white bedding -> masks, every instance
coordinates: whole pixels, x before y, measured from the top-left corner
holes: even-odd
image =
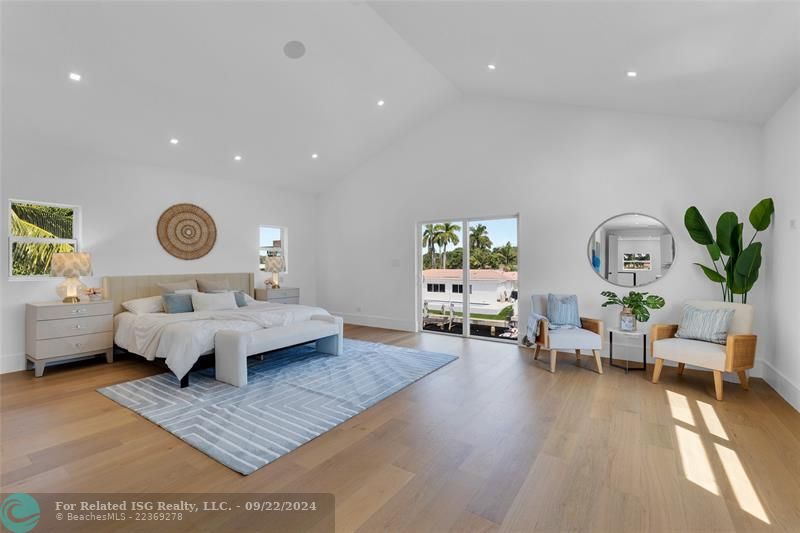
[[[291,323],[310,320],[313,315],[329,315],[327,311],[317,307],[259,302],[235,310],[209,311],[170,314],[162,313],[152,313],[137,315],[127,312],[118,314],[115,318],[115,343],[122,348],[151,360],[157,357],[165,358],[167,365],[180,380],[188,372],[200,356],[213,352],[215,334],[222,330],[249,331],[265,328],[284,326]]]

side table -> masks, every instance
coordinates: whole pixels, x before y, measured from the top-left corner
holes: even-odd
[[[646,370],[647,335],[647,332],[642,330],[630,331],[624,331],[617,328],[609,328],[609,364],[614,367],[624,369],[626,374],[630,371],[642,371]],[[630,367],[628,359],[625,359],[625,365],[615,364],[613,358],[613,340],[614,334],[628,336],[642,337],[642,367]]]

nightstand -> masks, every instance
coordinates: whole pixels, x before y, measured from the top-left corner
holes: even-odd
[[[266,301],[274,303],[295,304],[299,304],[300,289],[298,288],[282,287],[278,289],[268,288],[262,289],[255,289],[255,300]]]
[[[72,304],[59,302],[31,303],[26,305],[26,358],[33,364],[36,377],[42,377],[46,363],[66,360],[105,353],[107,362],[113,362],[113,313],[112,302],[104,300],[95,302],[89,301]]]

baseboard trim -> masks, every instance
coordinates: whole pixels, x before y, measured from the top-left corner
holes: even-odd
[[[404,331],[415,331],[414,324],[407,321],[384,316],[346,313],[331,311],[332,316],[333,315],[342,317],[345,323],[348,324],[390,329]]]
[[[800,412],[800,387],[792,382],[766,360],[762,360],[760,363],[762,371],[762,377],[768,384],[796,410]]]
[[[15,354],[9,354],[0,356],[0,374],[15,372],[25,370],[26,368],[25,361],[26,361],[24,353],[19,353]]]

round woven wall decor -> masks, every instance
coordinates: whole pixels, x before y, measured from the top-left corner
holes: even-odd
[[[159,219],[157,227],[157,236],[163,248],[170,254],[180,259],[189,260],[201,258],[210,252],[216,242],[216,226],[211,216],[204,209],[192,204],[185,203],[173,205],[163,212]]]

